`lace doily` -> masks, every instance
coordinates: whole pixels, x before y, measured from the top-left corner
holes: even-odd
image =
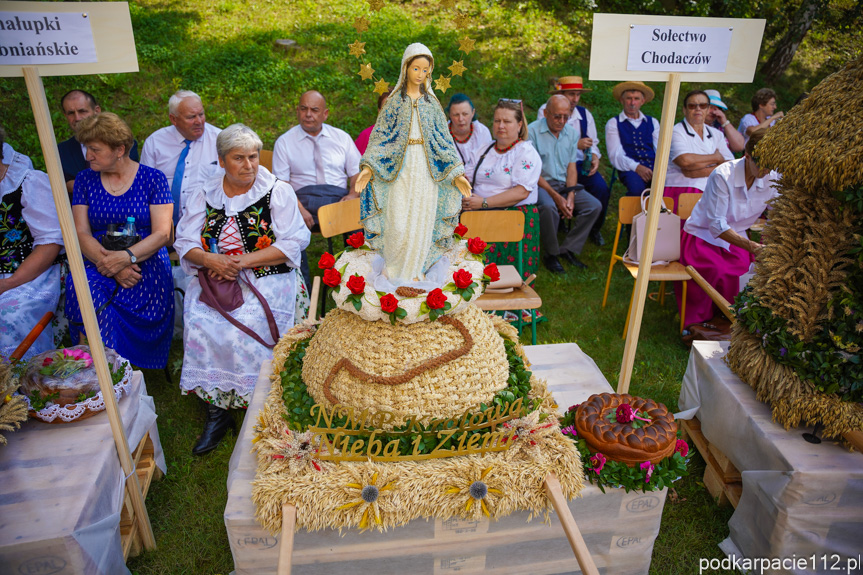
[[[58,422],[71,422],[96,413],[105,409],[105,402],[101,391],[94,396],[77,403],[63,406],[55,404],[50,404],[38,411],[33,411],[28,396],[22,395],[27,404],[28,410],[33,417],[49,423]],[[131,389],[132,368],[128,361],[120,357],[119,361],[125,365],[124,374],[122,380],[114,386],[114,394],[117,401],[125,394],[129,393]]]

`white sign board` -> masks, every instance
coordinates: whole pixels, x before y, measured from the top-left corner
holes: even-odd
[[[752,82],[758,61],[765,24],[764,19],[741,19],[659,16],[632,14],[605,14],[595,13],[593,17],[589,79],[593,81],[668,81],[669,73],[682,73],[686,82],[737,83]]]
[[[0,0],[0,77],[19,77],[23,75],[23,67],[37,67],[40,76],[76,75],[133,72],[139,71],[128,3],[124,2],[58,2],[6,1]]]
[[[98,61],[88,13],[79,11],[74,13],[65,12],[53,13],[7,12],[0,13],[0,65],[22,65],[90,63]]]
[[[627,71],[652,71],[685,73],[698,72],[709,72],[724,73],[731,47],[733,29],[728,27],[706,27],[630,25]]]

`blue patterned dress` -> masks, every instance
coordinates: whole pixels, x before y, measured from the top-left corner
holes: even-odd
[[[166,247],[162,247],[157,253],[140,263],[142,280],[132,288],[123,288],[113,279],[101,275],[94,264],[85,258],[86,270],[94,305],[97,310],[109,302],[97,316],[104,344],[115,350],[136,366],[144,368],[162,368],[166,365],[172,336],[174,305],[172,276]],[[173,204],[166,178],[161,171],[140,164],[130,189],[119,196],[113,196],[102,186],[99,173],[88,169],[79,173],[75,180],[72,205],[88,205],[88,216],[93,236],[100,241],[109,224],[125,224],[127,216],[134,216],[137,233],[146,238],[151,232],[150,204]],[[74,285],[70,275],[65,308],[73,341],[84,331]]]

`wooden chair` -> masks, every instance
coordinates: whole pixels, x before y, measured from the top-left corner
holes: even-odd
[[[266,167],[268,171],[272,172],[273,162],[273,151],[267,150],[262,149],[259,154],[259,165]]]
[[[334,253],[332,238],[338,235],[362,229],[360,221],[360,199],[356,198],[323,206],[318,210],[318,218],[321,234],[327,241],[329,253]],[[326,305],[327,287],[323,285],[322,292],[320,315],[323,317]]]
[[[682,193],[678,198],[678,214],[682,220],[687,219],[691,214],[695,206],[702,196],[702,193]]]
[[[468,229],[471,237],[477,236],[488,242],[515,242],[519,244],[516,269],[521,278],[523,269],[521,243],[524,233],[524,213],[517,211],[493,210],[465,211],[461,217],[461,221]],[[486,293],[474,302],[483,311],[514,311],[518,314],[517,328],[520,334],[523,326],[521,310],[529,310],[531,319],[531,332],[532,344],[536,346],[536,311],[542,304],[542,300],[529,284],[536,278],[532,275],[520,286],[509,293],[501,294]]]
[[[623,257],[617,254],[622,225],[632,225],[633,217],[641,211],[641,197],[624,196],[619,199],[618,212],[618,221],[603,298],[602,307],[606,306],[614,265],[618,262],[622,263],[634,280],[638,278],[638,265],[624,262]],[[688,282],[691,278],[682,264],[678,260],[664,265],[655,265],[650,268],[649,281],[660,281],[659,299],[660,305],[664,306],[665,298],[665,281],[683,281],[683,300],[681,307],[680,331],[683,331],[684,326],[686,290]],[[628,328],[628,323],[634,297],[635,285],[633,289],[630,300],[622,337],[625,339]],[[673,206],[673,200],[669,198],[662,198],[667,209],[671,210]]]

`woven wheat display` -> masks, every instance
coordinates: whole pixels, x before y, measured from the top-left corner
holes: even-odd
[[[274,351],[273,385],[256,427],[257,474],[252,495],[259,522],[274,534],[281,529],[283,503],[297,505],[297,529],[352,528],[385,530],[417,518],[498,518],[523,509],[547,519],[551,506],[543,484],[551,472],[558,476],[565,497],[576,497],[583,488],[582,464],[572,442],[560,432],[555,404],[544,382],[526,371],[528,364],[513,327],[471,305],[460,314],[408,325],[372,322],[338,309],[330,312],[318,327],[300,326],[286,333]],[[360,439],[334,430],[352,431],[351,421],[375,434],[361,436],[368,449],[357,449]],[[530,382],[524,397],[508,397],[516,382]],[[339,413],[351,415],[336,424]],[[439,440],[453,432],[451,443]],[[443,431],[423,434],[421,429]]]
[[[12,377],[12,373],[11,366],[0,358],[0,432],[10,432],[20,428],[21,423],[27,419],[28,415],[27,404],[22,396],[13,395],[18,386],[16,379]],[[7,439],[0,433],[0,445],[7,443]]]
[[[771,129],[754,151],[759,165],[782,172],[779,197],[773,201],[768,222],[764,230],[765,245],[756,264],[756,274],[749,287],[738,297],[735,307],[738,316],[726,361],[734,372],[753,387],[759,400],[770,403],[774,419],[786,427],[823,423],[826,437],[839,437],[843,433],[863,429],[863,261],[863,130],[857,120],[863,112],[859,89],[863,82],[863,58],[824,80],[807,98]]]

